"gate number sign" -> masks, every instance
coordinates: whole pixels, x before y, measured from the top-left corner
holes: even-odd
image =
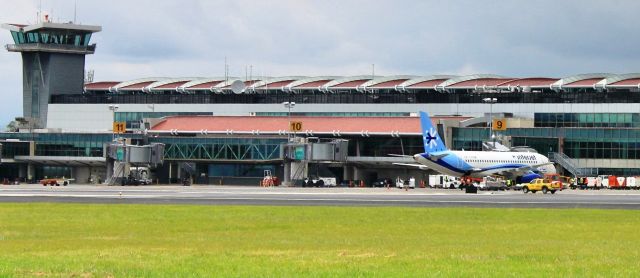
[[[124,122],[114,122],[113,125],[113,132],[116,133],[125,133],[126,131],[126,123]]]
[[[290,131],[296,132],[301,131],[303,127],[301,122],[295,121],[297,122],[291,122],[290,125]]]
[[[495,130],[503,131],[507,129],[507,127],[505,119],[495,119],[493,120],[492,129]]]

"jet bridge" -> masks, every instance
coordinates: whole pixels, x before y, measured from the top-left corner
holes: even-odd
[[[319,138],[310,137],[308,138],[293,138],[288,144],[282,144],[280,156],[284,162],[284,181],[283,185],[287,186],[291,186],[294,182],[303,180],[309,177],[309,164],[313,163],[317,164],[321,163],[330,164],[343,164],[347,162],[348,148],[348,140],[340,139],[323,140]]]
[[[147,167],[150,169],[154,169],[163,163],[164,148],[164,144],[158,143],[153,143],[149,145],[140,146],[127,144],[127,140],[122,139],[122,140],[105,145],[105,155],[107,162],[107,179],[105,180],[105,184],[112,185],[119,184],[123,185],[127,183],[128,176],[130,177],[132,167]]]

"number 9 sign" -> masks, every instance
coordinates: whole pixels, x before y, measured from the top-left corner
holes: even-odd
[[[507,129],[507,125],[505,119],[494,119],[492,125],[492,129],[494,130],[503,131]]]

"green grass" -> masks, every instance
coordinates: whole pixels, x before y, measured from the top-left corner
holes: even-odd
[[[335,207],[275,207],[156,205],[37,204],[0,204],[0,276],[104,277],[111,276],[157,277],[212,276],[226,277],[339,276],[394,276],[405,277],[428,276],[511,276],[515,277],[574,276],[637,276],[640,271],[640,213],[636,211],[608,210],[498,209],[440,208]]]

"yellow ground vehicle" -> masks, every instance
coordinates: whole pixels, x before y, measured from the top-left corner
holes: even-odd
[[[549,192],[553,194],[558,190],[562,190],[562,183],[557,181],[553,181],[549,179],[542,179],[538,178],[533,180],[529,183],[524,185],[523,190],[525,194],[529,192],[534,193],[538,191],[542,191],[544,195],[545,194]]]

